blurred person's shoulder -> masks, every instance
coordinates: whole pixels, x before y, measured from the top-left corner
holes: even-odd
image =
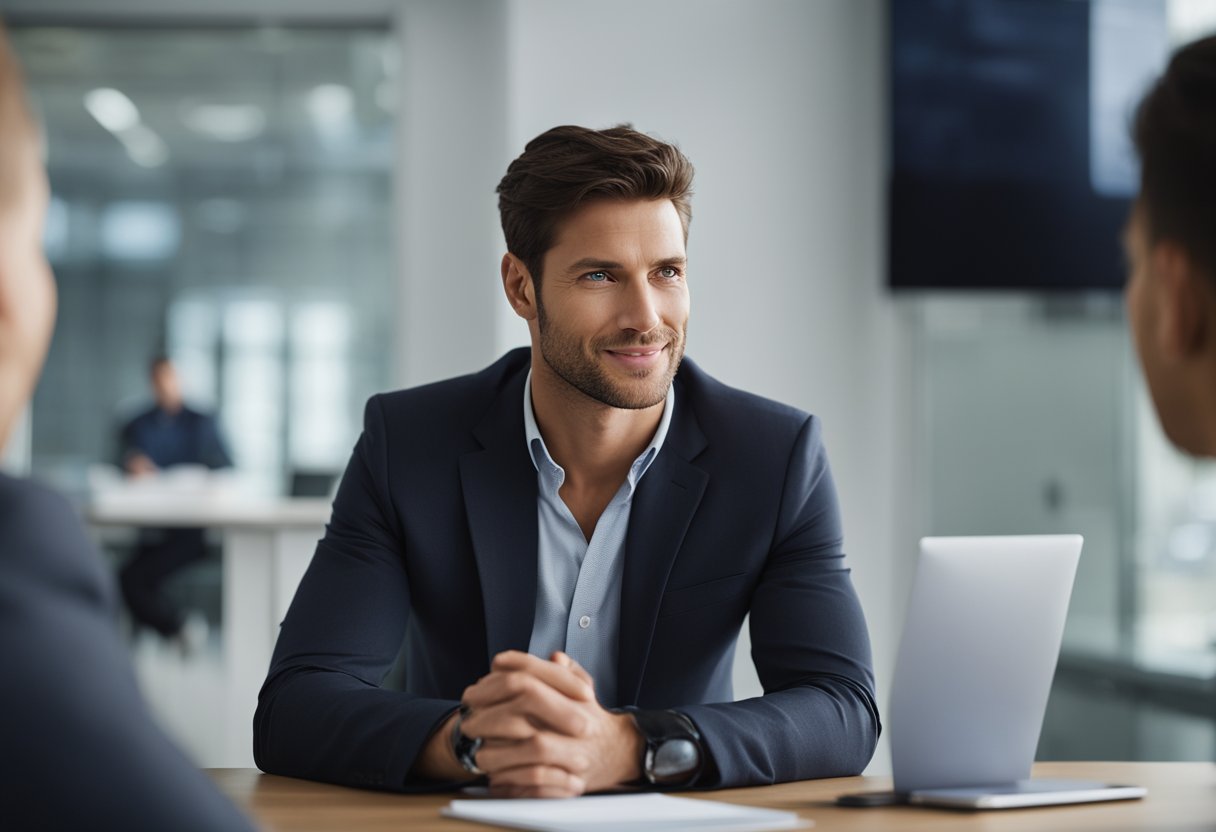
[[[0,474],[0,573],[4,576],[0,583],[11,586],[22,578],[36,577],[45,589],[83,594],[93,601],[108,601],[110,594],[107,572],[101,559],[87,537],[80,519],[68,500],[52,489],[35,481]]]
[[[157,407],[153,405],[151,406],[143,406],[133,411],[129,411],[123,420],[124,427],[129,430],[149,422],[154,419],[157,412]]]

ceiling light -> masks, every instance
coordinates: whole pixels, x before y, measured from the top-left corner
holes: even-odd
[[[345,130],[349,127],[354,107],[353,94],[349,87],[338,84],[324,84],[313,88],[308,94],[306,105],[310,115],[321,132],[331,134]]]
[[[142,124],[138,124],[121,132],[119,137],[132,161],[141,166],[148,168],[159,167],[167,161],[169,154],[168,148],[163,140],[154,132]]]
[[[190,104],[183,107],[181,117],[184,124],[195,132],[221,142],[242,142],[255,138],[264,132],[267,121],[266,115],[262,108],[255,105],[243,104]]]
[[[114,88],[98,88],[88,92],[84,98],[86,109],[104,128],[115,134],[128,130],[140,123],[139,111],[129,97]]]

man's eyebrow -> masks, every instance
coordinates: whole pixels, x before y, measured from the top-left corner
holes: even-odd
[[[623,265],[618,262],[593,258],[583,258],[569,265],[567,271],[571,273],[580,272],[585,270],[602,269],[621,269]]]
[[[571,264],[567,269],[567,273],[577,273],[589,270],[602,269],[620,269],[624,267],[619,262],[588,257],[581,259]],[[687,257],[680,255],[674,255],[654,261],[651,265],[652,268],[661,267],[678,266],[682,267],[686,265]]]

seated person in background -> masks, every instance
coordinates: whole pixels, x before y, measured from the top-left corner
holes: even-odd
[[[4,676],[0,688],[0,827],[7,830],[224,830],[251,830],[251,825],[164,736],[148,715],[115,623],[115,590],[70,505],[58,495],[33,483],[0,475],[0,647]],[[42,225],[48,199],[47,180],[40,162],[38,132],[28,113],[20,85],[19,72],[0,25],[0,444],[6,441],[31,395],[50,340],[55,310],[54,282],[41,250]]]
[[[148,476],[176,465],[204,465],[212,469],[232,466],[214,417],[187,407],[183,401],[180,382],[175,368],[168,358],[158,357],[150,364],[149,373],[155,401],[153,406],[127,423],[121,430],[122,459],[125,470],[132,477]],[[184,647],[195,648],[205,637],[205,625],[183,629],[187,617],[161,592],[165,582],[173,575],[206,556],[205,530],[198,528],[141,529],[135,553],[121,571],[120,582],[125,600],[136,624],[151,628],[164,637],[181,639]]]
[[[1127,316],[1150,394],[1166,435],[1180,449],[1195,456],[1216,457],[1216,39],[1215,35],[1181,48],[1139,107],[1132,132],[1141,160],[1141,187],[1124,235],[1130,274],[1126,287]]]
[[[845,560],[838,504],[818,421],[808,413],[725,386],[683,356],[689,311],[686,247],[693,167],[678,149],[624,126],[603,131],[559,126],[541,135],[511,164],[497,191],[507,245],[500,269],[506,298],[530,331],[531,349],[514,350],[480,373],[372,398],[327,529],[284,621],[255,718],[255,759],[268,772],[392,790],[435,787],[487,776],[493,794],[562,797],[638,781],[659,786],[717,788],[860,773],[871,757],[880,731],[866,626]],[[740,627],[749,613],[752,654],[765,695],[733,702],[732,663]],[[380,688],[405,638],[405,691]]]

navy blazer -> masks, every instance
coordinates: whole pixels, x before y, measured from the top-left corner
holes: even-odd
[[[36,484],[0,475],[0,652],[6,672],[0,686],[0,828],[8,830],[95,830],[211,832],[252,832],[253,826],[159,730],[146,708],[117,627],[115,585],[66,499]]]
[[[528,650],[534,617],[537,573],[537,476],[525,442],[522,396],[531,352],[520,348],[477,374],[371,398],[366,407],[365,425],[335,499],[331,521],[286,616],[254,719],[255,761],[266,772],[393,790],[426,788],[408,773],[425,742],[501,650]],[[856,774],[870,761],[880,730],[866,625],[844,561],[838,503],[815,417],[720,384],[685,358],[677,377],[674,416],[665,444],[635,492],[624,554],[618,669],[619,704],[678,709],[692,719],[704,737],[713,763],[698,785],[712,788]],[[742,622],[749,613],[753,658],[766,695],[733,703],[731,677],[734,648]],[[404,691],[380,687],[400,649],[404,655]]]

